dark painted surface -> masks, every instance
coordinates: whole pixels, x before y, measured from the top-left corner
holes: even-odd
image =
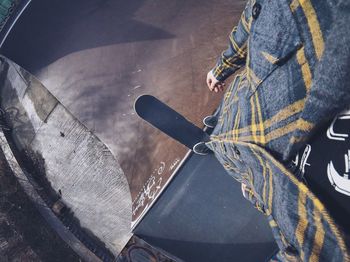
[[[192,150],[197,143],[205,141],[209,141],[209,135],[200,128],[196,126],[185,118],[180,114],[159,100],[155,97],[150,95],[143,95],[138,98],[135,103],[135,110],[138,115],[143,119],[153,126],[174,139],[188,148]]]
[[[83,50],[109,45],[142,41],[173,38],[175,36],[160,28],[134,19],[135,12],[141,8],[144,4],[145,0],[133,0],[126,3],[122,1],[95,0],[65,1],[52,1],[34,0],[29,9],[22,17],[19,25],[16,25],[15,32],[13,32],[4,47],[4,52],[16,61],[21,61],[23,67],[35,73],[44,68],[53,62],[69,54]],[[17,48],[9,47],[12,43],[14,36]],[[25,20],[31,23],[23,24]],[[21,34],[17,34],[20,30]]]
[[[222,262],[229,261],[266,261],[277,248],[274,242],[270,229],[264,216],[254,209],[250,203],[243,198],[240,185],[229,176],[212,154],[204,157],[193,155],[186,163],[171,184],[136,229],[135,233],[152,245],[162,249],[186,261],[194,262],[199,261],[218,261]]]
[[[226,46],[228,33],[239,18],[246,0],[229,1],[225,0],[212,1],[188,0],[139,0],[123,1],[101,0],[34,0],[25,11],[9,35],[1,51],[5,55],[38,77],[43,83],[78,119],[103,140],[116,156],[128,179],[133,199],[134,219],[137,219],[156,197],[186,153],[187,149],[141,121],[133,111],[133,103],[138,96],[146,93],[154,95],[178,111],[191,121],[201,126],[201,119],[215,109],[220,99],[220,95],[210,93],[205,86],[206,73],[214,64],[217,56]],[[156,182],[154,175],[161,169],[162,176]]]

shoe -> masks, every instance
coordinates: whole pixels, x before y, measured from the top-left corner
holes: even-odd
[[[206,145],[205,142],[200,142],[196,144],[193,147],[194,154],[195,153],[199,155],[206,155],[212,152]]]
[[[209,115],[211,116],[206,116],[203,120],[204,125],[210,128],[214,128],[217,124],[218,120],[216,116],[215,116]]]

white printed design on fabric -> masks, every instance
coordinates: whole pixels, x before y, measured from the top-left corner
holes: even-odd
[[[300,164],[299,169],[302,175],[303,174],[304,176],[305,172],[305,166],[311,166],[307,161],[310,155],[311,151],[311,145],[308,144],[305,149],[300,161]],[[298,166],[299,162],[299,154],[297,154],[295,160],[293,162],[295,166]]]
[[[330,183],[334,186],[335,190],[343,194],[350,196],[350,181],[349,177],[350,155],[350,150],[348,150],[348,154],[345,154],[345,172],[342,177],[337,170],[336,170],[332,161],[327,165],[327,172]],[[350,136],[347,134],[337,133],[333,130],[335,125],[338,120],[350,120],[350,110],[348,109],[337,116],[332,122],[330,126],[327,131],[327,137],[332,140],[340,141],[344,141]]]
[[[346,120],[350,119],[350,110],[347,110],[340,114],[336,117],[335,118],[330,126],[327,131],[327,137],[332,140],[342,141],[346,141],[344,140],[350,136],[347,134],[336,133],[334,130],[334,126],[338,119],[339,120]]]
[[[328,164],[327,168],[327,172],[329,180],[336,190],[337,191],[343,194],[350,196],[350,181],[349,176],[350,156],[350,150],[348,150],[348,154],[345,154],[345,172],[343,176],[339,175],[338,171],[336,170],[332,161]]]

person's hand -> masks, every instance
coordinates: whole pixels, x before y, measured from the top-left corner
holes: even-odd
[[[210,91],[213,91],[217,93],[217,92],[225,90],[224,89],[225,83],[220,81],[216,79],[212,72],[213,71],[209,71],[207,75],[207,81],[206,79],[207,85]]]

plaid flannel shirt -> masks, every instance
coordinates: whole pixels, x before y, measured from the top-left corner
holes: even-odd
[[[223,52],[212,72],[218,80],[223,81],[244,65],[244,70],[236,77],[226,92],[217,113],[219,120],[207,145],[213,150],[219,160],[231,176],[247,185],[246,197],[261,211],[266,215],[278,245],[286,260],[293,259],[305,261],[349,261],[349,256],[342,231],[328,213],[324,205],[309,189],[304,183],[289,170],[287,164],[297,151],[325,121],[331,119],[341,110],[350,105],[349,87],[350,83],[350,58],[349,39],[350,9],[348,1],[288,0],[249,0],[244,10],[238,25],[230,33],[228,49]]]

